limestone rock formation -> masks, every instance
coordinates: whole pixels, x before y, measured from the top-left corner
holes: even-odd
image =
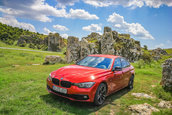
[[[48,51],[57,51],[58,52],[62,50],[62,48],[63,48],[67,45],[64,43],[64,39],[57,33],[54,34],[50,33],[47,38],[48,38]]]
[[[160,111],[156,108],[146,103],[142,104],[138,104],[129,106],[129,110],[131,110],[134,114],[139,115],[151,115],[152,112],[156,112]]]
[[[165,89],[172,92],[172,58],[170,58],[166,60],[163,64],[162,79],[162,85],[164,88]]]
[[[112,32],[111,28],[107,27],[104,28],[104,33],[101,40],[101,53],[104,54],[109,54],[113,55],[115,50],[114,49],[114,45],[115,41],[114,41]]]
[[[66,56],[67,63],[75,62],[79,60],[80,58],[80,51],[81,47],[80,46],[80,42],[78,38],[71,36],[69,36],[67,41],[67,45]]]
[[[97,49],[95,44],[94,43],[90,43],[84,38],[83,38],[80,43],[80,49],[81,47],[80,52],[80,57],[81,59],[85,57],[90,54],[98,54],[98,49]]]
[[[49,64],[62,63],[66,62],[59,56],[49,55],[50,56],[46,56],[45,59],[44,64],[43,62],[44,65]]]
[[[90,54],[104,54],[117,55],[122,56],[126,58],[131,62],[132,62],[136,61],[140,59],[142,54],[140,43],[140,42],[135,40],[131,38],[129,34],[119,34],[118,32],[110,30],[112,29],[108,27],[104,27],[104,34],[102,35],[97,34],[99,33],[92,33],[86,37],[82,38],[82,40],[81,41],[77,40],[79,39],[75,40],[74,37],[69,39],[68,37],[68,41],[67,50],[66,52],[69,52],[66,54],[67,60],[67,62],[71,62],[76,61]]]
[[[158,49],[155,49],[151,51],[151,56],[152,54],[153,59],[157,61],[157,60],[161,59],[161,55],[167,55],[168,53],[164,50],[160,48],[156,48]]]

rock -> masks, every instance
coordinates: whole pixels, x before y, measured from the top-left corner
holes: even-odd
[[[66,56],[67,63],[76,62],[80,59],[80,51],[81,47],[79,39],[75,37],[71,36],[69,36],[67,41],[67,45]]]
[[[151,115],[152,112],[158,112],[159,110],[157,108],[153,107],[150,105],[146,103],[142,104],[138,104],[129,106],[129,111],[130,109],[133,113],[134,111],[134,114],[138,115],[136,114],[141,115]]]
[[[84,38],[83,38],[80,44],[81,44],[80,57],[81,59],[89,55],[90,54],[98,54],[98,47],[97,49],[94,43],[88,43],[88,41]]]
[[[158,107],[164,108],[168,108],[168,109],[172,108],[172,105],[170,101],[166,101],[162,100],[158,105]]]
[[[55,51],[60,52],[62,49],[63,48],[67,45],[64,43],[64,39],[57,33],[53,34],[51,32],[48,36],[48,51]]]
[[[152,88],[156,87],[156,85],[151,85]]]
[[[46,56],[45,58],[45,62],[43,63],[44,65],[49,64],[62,63],[66,62],[59,56],[49,55],[51,56]]]
[[[167,55],[168,53],[164,50],[160,48],[159,48],[152,50],[152,53],[155,55]]]
[[[133,96],[141,98],[153,98],[153,97],[147,94],[143,93],[132,93]]]
[[[104,33],[102,36],[97,33],[94,32],[89,35],[86,37],[82,38],[82,40],[80,41],[74,37],[69,37],[68,39],[68,43],[66,53],[66,58],[68,63],[73,62],[75,62],[90,54],[106,54],[123,56],[131,62],[133,62],[138,60],[141,58],[142,54],[140,43],[140,42],[135,40],[131,38],[129,34],[119,34],[118,32],[110,30],[112,29],[108,27],[104,27]]]
[[[168,53],[164,50],[160,48],[156,48],[158,49],[155,49],[151,51],[151,56],[152,54],[153,59],[157,61],[157,60],[161,59],[161,55],[167,55]]]
[[[161,82],[164,89],[168,91],[172,92],[172,58],[170,58],[166,60],[165,61],[162,66],[163,66],[162,77],[162,81]]]
[[[104,28],[104,33],[101,40],[101,53],[104,54],[109,54],[114,55],[115,51],[114,53],[115,49],[114,51],[114,45],[115,41],[114,41],[112,32],[111,28],[107,27]]]
[[[108,32],[112,32],[112,29],[109,27],[104,27],[104,33]]]

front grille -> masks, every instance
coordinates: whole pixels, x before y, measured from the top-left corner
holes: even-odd
[[[55,78],[52,78],[52,82],[56,85],[59,85],[59,80]]]
[[[71,82],[67,81],[61,81],[61,86],[63,87],[70,88],[72,84]]]

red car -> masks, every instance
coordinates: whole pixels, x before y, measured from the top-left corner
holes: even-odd
[[[57,70],[52,72],[47,79],[47,88],[49,92],[69,99],[72,100],[77,101],[94,102],[95,105],[100,105],[104,103],[106,96],[115,92],[123,88],[127,87],[130,89],[134,88],[133,87],[134,75],[134,67],[124,58],[119,56],[109,55],[89,55],[75,64],[73,65],[63,67]]]

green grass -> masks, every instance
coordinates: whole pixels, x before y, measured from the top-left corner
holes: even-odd
[[[152,114],[159,115],[163,115],[163,114],[167,115],[172,113],[169,109],[161,109],[156,106],[160,101],[160,99],[168,100],[172,101],[172,97],[170,93],[164,91],[160,85],[162,68],[161,69],[161,64],[163,60],[168,57],[164,58],[158,62],[154,62],[150,65],[145,65],[139,69],[136,63],[132,64],[135,66],[136,72],[134,85],[134,89],[130,91],[126,89],[117,92],[107,97],[105,104],[99,107],[93,106],[92,104],[88,103],[74,102],[48,93],[46,89],[46,79],[50,72],[54,71],[61,67],[68,65],[69,64],[44,65],[30,65],[36,63],[42,64],[46,55],[59,55],[63,57],[65,56],[60,53],[55,53],[53,54],[41,52],[24,51],[12,50],[0,49],[0,114],[9,114],[13,115],[18,114],[43,114],[72,115],[76,114],[81,115],[97,115],[97,114],[101,115],[110,114],[125,115],[129,115],[132,113],[128,110],[128,106],[135,104],[140,104],[147,103],[161,110],[160,111]],[[136,98],[131,95],[132,92],[139,93],[146,93],[155,97],[155,99],[148,99]],[[157,87],[151,87],[151,85],[155,85]],[[16,64],[20,66],[11,66]]]

